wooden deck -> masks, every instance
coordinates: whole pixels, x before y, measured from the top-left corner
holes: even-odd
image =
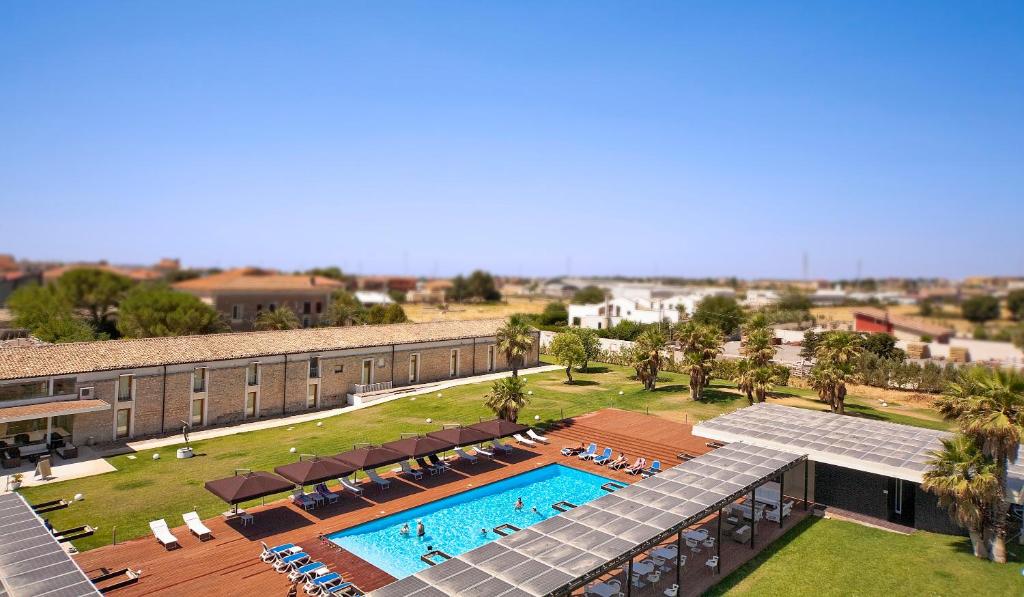
[[[607,409],[568,420],[560,428],[549,431],[550,445],[518,449],[508,456],[496,455],[494,461],[455,465],[455,471],[417,481],[392,476],[392,488],[382,491],[366,485],[363,498],[347,493],[338,503],[306,512],[284,500],[249,510],[255,517],[255,524],[246,527],[216,517],[205,522],[216,538],[202,543],[183,526],[173,529],[182,547],[168,552],[150,536],[78,554],[76,559],[89,576],[97,576],[101,571],[127,567],[142,571],[140,582],[115,592],[119,595],[287,595],[289,585],[286,578],[258,560],[261,540],[271,545],[294,543],[303,547],[311,556],[339,572],[365,592],[375,589],[394,580],[387,573],[324,540],[322,536],[556,462],[593,471],[630,483],[639,478],[598,467],[594,464],[559,455],[560,447],[591,441],[627,453],[631,462],[638,456],[660,460],[665,468],[680,463],[679,454],[699,455],[709,450],[702,439],[691,436],[691,427],[657,417],[614,409]]]

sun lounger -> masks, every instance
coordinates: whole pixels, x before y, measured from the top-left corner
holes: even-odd
[[[494,453],[479,446],[473,446],[473,454],[485,457],[490,459],[494,457]]]
[[[549,440],[546,436],[538,435],[532,428],[527,430],[527,436],[532,439],[538,442],[545,443],[549,443]]]
[[[302,489],[296,489],[292,495],[292,501],[307,511],[315,508],[316,502],[312,497],[305,494]]]
[[[525,437],[520,434],[515,434],[511,437],[517,442],[529,446],[534,446],[538,443],[534,441]]]
[[[327,570],[326,566],[320,561],[298,567],[289,574],[288,580],[292,582],[297,582],[310,579],[317,576],[316,572],[321,569],[325,571]]]
[[[400,464],[402,474],[410,476],[416,480],[422,479],[423,475],[422,471],[418,470],[412,468],[408,461],[402,461]]]
[[[387,489],[390,485],[390,480],[384,479],[377,474],[375,470],[371,469],[364,470],[369,478],[381,489]]]
[[[512,447],[499,441],[500,440],[494,439],[496,440],[492,440],[492,445],[496,450],[500,450],[507,454],[511,453],[513,449]]]
[[[309,561],[310,557],[307,553],[301,551],[285,557],[274,564],[275,571],[282,572],[296,568],[297,568]]]
[[[340,499],[341,495],[340,493],[332,491],[327,488],[326,483],[321,482],[316,484],[314,488],[317,494],[327,501],[330,504],[336,503]]]
[[[621,460],[617,459],[609,463],[608,466],[610,469],[617,470],[627,466],[629,461],[624,459]]]
[[[643,471],[646,466],[646,459],[642,458],[638,458],[633,465],[625,469],[625,472],[630,474],[635,475]]]
[[[651,467],[642,473],[642,477],[645,478],[656,475],[661,472],[661,468],[660,461],[654,460]]]
[[[269,548],[266,543],[261,541],[261,543],[263,550],[260,556],[261,560],[268,563],[280,559],[281,555],[291,549],[296,547],[293,543],[288,543],[277,546],[273,548]]]
[[[424,470],[428,470],[432,476],[440,474],[443,470],[443,467],[436,465],[431,464],[427,462],[424,458],[420,457],[415,459],[420,468]]]
[[[326,588],[322,594],[327,595],[334,595],[352,597],[358,597],[360,594],[353,592],[357,590],[351,582],[343,582],[340,584]]]
[[[438,457],[436,453],[428,456],[428,460],[435,466],[439,468],[441,472],[452,469],[449,465],[445,460]]]
[[[345,489],[357,495],[363,495],[363,489],[355,484],[347,477],[342,477],[338,480]]]
[[[170,549],[180,547],[177,539],[170,531],[164,519],[160,519],[155,521],[151,521],[149,525],[155,537],[165,548]]]
[[[597,445],[596,443],[592,443],[588,445],[586,450],[578,455],[579,459],[584,460],[591,459],[596,456]]]
[[[599,465],[604,465],[611,461],[613,451],[610,447],[606,447],[601,455],[593,458],[593,462]]]
[[[307,582],[303,587],[306,593],[312,595],[321,594],[320,589],[326,585],[331,585],[339,582],[343,582],[342,576],[336,572],[330,572],[330,573],[314,578]]]
[[[212,532],[201,520],[197,512],[193,511],[182,515],[183,519],[190,531],[202,540],[213,538]]]
[[[470,454],[466,452],[460,448],[455,448],[454,451],[459,458],[466,460],[474,465],[478,461],[478,457]]]

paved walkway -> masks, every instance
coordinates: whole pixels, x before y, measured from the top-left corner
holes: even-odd
[[[510,371],[424,384],[417,389],[397,388],[389,394],[362,405],[341,407],[334,409],[262,420],[232,426],[199,431],[190,434],[190,441],[198,441],[265,429],[294,425],[300,423],[324,419],[389,402],[401,398],[431,393],[453,387],[489,381],[510,376]],[[150,450],[184,443],[183,437],[175,435],[168,437],[158,438],[127,443],[127,447],[134,451]],[[518,374],[525,375],[560,370],[560,365],[545,365],[521,370]]]
[[[50,477],[45,478],[35,477],[35,465],[25,461],[23,465],[15,469],[10,469],[3,471],[4,477],[0,484],[0,494],[8,491],[10,476],[20,472],[23,476],[21,486],[28,487],[92,476],[118,470],[93,450],[84,446],[79,448],[79,457],[67,460],[56,457],[52,461]]]

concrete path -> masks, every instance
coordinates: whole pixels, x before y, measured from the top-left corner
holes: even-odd
[[[262,420],[232,426],[199,431],[189,434],[192,442],[260,430],[319,420],[374,406],[402,398],[431,393],[453,387],[489,381],[510,376],[510,371],[496,373],[443,381],[424,385],[417,389],[409,390],[398,388],[389,395],[376,399],[370,403],[357,406],[349,406],[328,410]],[[126,446],[135,452],[176,445],[184,443],[182,436],[167,437],[130,442]],[[545,365],[518,371],[520,375],[526,375],[561,370],[559,365]]]
[[[4,476],[0,483],[0,494],[8,490],[12,475],[19,472],[23,475],[21,486],[28,487],[41,485],[97,475],[118,470],[89,447],[79,447],[79,457],[68,460],[56,458],[51,468],[51,475],[45,479],[35,476],[35,466],[27,462],[20,467],[4,471]]]

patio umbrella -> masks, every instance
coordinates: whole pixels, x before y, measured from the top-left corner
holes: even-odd
[[[204,485],[206,489],[224,501],[237,507],[238,503],[279,493],[290,490],[294,487],[293,483],[269,472],[256,471],[248,473],[211,481],[207,481]]]
[[[495,419],[476,423],[467,427],[471,429],[475,429],[487,434],[491,438],[498,438],[507,437],[518,433],[522,433],[529,429],[527,426],[501,419]]]
[[[387,448],[403,454],[411,458],[415,458],[422,457],[451,449],[455,444],[433,437],[427,436],[425,437],[414,437],[406,438],[382,444],[382,448]]]
[[[286,479],[300,485],[313,484],[348,475],[356,470],[355,466],[330,458],[314,458],[276,467],[275,472]]]
[[[493,437],[479,430],[468,427],[454,427],[428,433],[427,436],[442,440],[450,443],[455,446],[464,446],[483,442],[489,440]]]
[[[338,454],[331,457],[332,458],[353,466],[357,469],[372,469],[401,461],[409,458],[404,454],[388,448],[371,446],[356,449]]]

